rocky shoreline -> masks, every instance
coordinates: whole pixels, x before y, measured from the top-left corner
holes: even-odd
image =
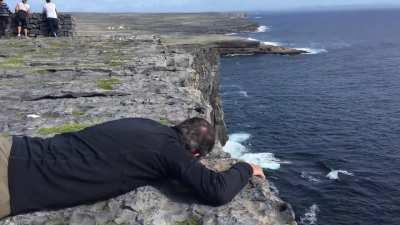
[[[0,50],[0,128],[4,135],[52,136],[56,133],[80,129],[90,125],[124,117],[147,117],[171,126],[189,117],[204,117],[217,127],[219,142],[211,156],[203,160],[204,164],[216,170],[223,170],[235,162],[221,148],[227,139],[219,90],[219,56],[226,54],[301,54],[296,50],[271,46],[264,46],[260,43],[227,36],[222,33],[252,29],[257,26],[238,14],[76,14],[77,26],[77,36],[73,38],[53,39],[42,38],[29,40],[0,40],[0,44],[7,47]],[[214,225],[248,224],[261,225],[296,225],[293,209],[270,190],[268,181],[253,178],[249,184],[231,203],[217,208],[201,205],[179,186],[172,191],[167,184],[156,187],[143,187],[120,197],[91,205],[50,212],[42,212],[3,219],[0,224],[108,224],[193,225],[197,224]]]

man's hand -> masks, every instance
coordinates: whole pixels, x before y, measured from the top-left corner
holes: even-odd
[[[250,164],[252,168],[253,172],[253,176],[255,176],[259,177],[263,179],[266,179],[266,177],[264,173],[262,168],[261,167],[256,165]]]

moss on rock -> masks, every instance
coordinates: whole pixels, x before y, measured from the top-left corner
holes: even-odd
[[[16,56],[14,57],[8,58],[0,63],[0,68],[16,68],[23,67],[24,65],[24,58],[21,56]]]
[[[191,217],[185,220],[181,221],[174,222],[176,223],[173,225],[200,225],[200,219],[197,217]]]
[[[39,134],[44,135],[59,134],[73,132],[82,130],[90,126],[92,126],[87,124],[73,123],[68,123],[58,126],[44,128],[40,128],[38,131]]]
[[[98,80],[97,83],[97,87],[101,89],[108,90],[113,90],[115,84],[116,85],[121,83],[121,81],[119,79],[115,78],[109,78],[111,79],[106,79]]]
[[[72,114],[74,117],[79,117],[85,115],[85,113],[81,111],[73,111]]]
[[[166,118],[160,118],[159,121],[161,124],[166,126],[171,125],[171,122]]]

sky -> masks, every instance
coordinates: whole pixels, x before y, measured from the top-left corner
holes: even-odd
[[[292,10],[300,9],[303,10],[310,10],[343,8],[364,8],[387,7],[400,7],[400,0],[53,0],[57,5],[59,11],[90,12],[186,12],[209,11],[269,11]],[[40,11],[44,0],[28,0],[34,11]],[[5,0],[13,9],[18,0]]]

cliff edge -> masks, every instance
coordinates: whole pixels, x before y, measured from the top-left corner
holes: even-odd
[[[77,14],[77,36],[73,38],[51,39],[45,38],[26,40],[1,40],[0,61],[0,127],[3,136],[12,135],[51,136],[58,133],[82,129],[88,126],[106,121],[127,117],[147,117],[171,126],[189,117],[203,117],[212,122],[218,131],[218,143],[212,155],[202,161],[205,165],[216,170],[224,170],[235,162],[220,148],[227,138],[221,102],[219,95],[219,56],[225,53],[220,49],[245,49],[225,43],[240,43],[218,33],[239,30],[253,29],[255,25],[240,16],[229,14],[158,14],[140,15],[140,21],[136,21],[138,14]],[[186,189],[176,184],[162,184],[158,187],[143,187],[122,196],[103,202],[56,211],[35,213],[8,218],[0,221],[0,225],[23,224],[46,224],[50,225],[73,224],[113,225],[117,224],[148,225],[234,225],[296,225],[292,208],[272,192],[267,182],[254,177],[241,193],[230,203],[224,206],[215,208],[199,204]],[[246,52],[260,44],[245,41]],[[143,21],[154,25],[154,21],[162,21],[162,25],[155,27],[146,27]],[[208,35],[199,35],[206,28]],[[282,54],[270,50],[272,54]]]

